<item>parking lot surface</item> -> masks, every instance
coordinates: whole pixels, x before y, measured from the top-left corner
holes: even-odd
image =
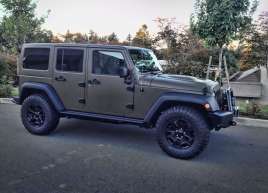
[[[268,128],[259,128],[238,126],[225,129],[219,132],[212,132],[208,148],[198,157],[192,160],[185,161],[172,158],[163,153],[156,143],[154,130],[146,130],[142,128],[125,125],[117,125],[71,119],[62,119],[56,132],[48,136],[33,136],[26,131],[20,121],[20,107],[15,105],[0,104],[0,193],[89,193],[93,192],[108,193],[178,193],[221,193],[225,192],[240,193],[268,193]]]

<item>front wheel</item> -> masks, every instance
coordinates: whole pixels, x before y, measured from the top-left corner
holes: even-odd
[[[37,95],[32,95],[26,98],[23,103],[22,105],[21,112],[21,117],[23,124],[28,131],[33,134],[38,135],[46,135],[50,133],[55,130],[59,122],[59,114],[49,102],[47,98],[45,96],[36,94]]]
[[[190,107],[184,106],[178,106],[167,110],[161,114],[158,120],[156,125],[157,131],[157,139],[160,146],[164,152],[173,157],[183,159],[189,159],[194,157],[200,154],[204,150],[208,143],[209,139],[209,134],[210,132],[207,124],[200,112]]]

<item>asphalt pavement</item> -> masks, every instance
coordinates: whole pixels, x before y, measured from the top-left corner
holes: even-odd
[[[198,157],[192,160],[185,161],[172,158],[163,153],[156,143],[154,130],[146,130],[135,126],[109,124],[71,119],[62,119],[56,132],[47,137],[33,136],[26,131],[21,123],[19,106],[7,104],[0,104],[0,193],[112,193],[215,193],[268,193],[268,128],[259,128],[240,126],[228,128],[218,132],[212,132],[208,148]]]

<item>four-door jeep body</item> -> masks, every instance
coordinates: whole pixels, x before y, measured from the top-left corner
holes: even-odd
[[[15,101],[22,106],[21,111],[22,121],[25,127],[30,133],[38,135],[45,135],[55,130],[61,117],[104,121],[114,123],[123,123],[136,125],[148,128],[157,128],[157,139],[162,149],[168,154],[176,158],[188,159],[197,155],[205,148],[208,143],[210,130],[217,130],[236,124],[233,120],[234,99],[232,93],[222,89],[217,82],[202,80],[188,76],[163,74],[157,59],[151,50],[142,48],[106,45],[82,44],[24,44],[18,64],[19,88],[20,96]]]

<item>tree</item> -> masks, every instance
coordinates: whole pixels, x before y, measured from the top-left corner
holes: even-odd
[[[118,44],[119,42],[119,40],[116,34],[114,32],[107,37],[109,45],[110,44]]]
[[[171,64],[172,63],[176,63],[177,59],[177,55],[179,51],[178,48],[178,29],[173,25],[176,25],[175,18],[170,18],[172,19],[166,18],[158,18],[155,20],[158,25],[160,31],[158,32],[154,42],[157,46],[158,47],[166,47],[165,51],[163,54],[165,59]]]
[[[132,44],[132,38],[131,34],[128,34],[128,36],[126,38],[121,44],[127,46],[131,46]]]
[[[263,11],[265,12],[261,13],[258,19],[259,31],[260,29],[261,33],[266,34],[268,34],[268,11]]]
[[[2,84],[4,79],[4,77],[7,73],[8,68],[4,59],[1,55],[0,58],[0,84]]]
[[[98,43],[99,39],[98,35],[97,34],[97,33],[92,30],[90,30],[89,34],[88,39],[90,43]]]
[[[241,56],[240,64],[241,70],[246,70],[255,66],[264,65],[266,64],[267,46],[265,45],[265,41],[268,40],[268,12],[263,12],[259,17],[255,23],[244,33],[242,40],[240,44]]]
[[[162,47],[159,54],[161,56],[168,61],[168,65],[164,68],[168,73],[181,74],[194,76],[198,77],[205,78],[206,74],[208,61],[210,56],[213,56],[213,64],[215,64],[217,60],[216,53],[214,49],[210,49],[205,46],[203,41],[188,28],[184,26],[179,26],[176,22],[174,18],[157,18],[156,21],[160,29],[155,39],[155,41],[158,47]],[[236,62],[237,62],[236,56],[232,50],[227,56],[227,60],[232,72],[237,70]]]
[[[202,39],[205,40],[208,45],[213,47],[216,46],[220,48],[219,57],[219,67],[222,67],[222,62],[224,46],[229,44],[232,40],[236,39],[239,35],[243,34],[250,26],[252,22],[252,16],[256,9],[258,5],[258,1],[256,0],[251,1],[249,0],[197,0],[195,5],[196,9],[194,13],[191,18],[191,30],[196,34]]]
[[[88,43],[89,41],[89,36],[88,38],[87,34],[83,34],[78,32],[79,33],[71,33],[68,29],[65,35],[60,35],[64,42],[71,43]],[[58,39],[54,39],[52,38],[53,41],[58,41]]]
[[[132,41],[132,44],[135,46],[147,48],[152,48],[153,43],[148,28],[148,26],[144,24],[144,25],[141,26],[141,27],[136,34]]]
[[[6,49],[12,53],[16,53],[20,48],[23,43],[28,42],[36,41],[38,39],[39,42],[48,41],[51,34],[49,33],[43,33],[41,27],[45,21],[45,17],[37,17],[35,13],[36,7],[36,3],[33,3],[32,0],[0,0],[0,4],[1,4],[4,10],[5,14],[0,24],[1,39],[3,39],[1,47]],[[47,37],[43,37],[47,35]]]
[[[131,34],[128,34],[127,38],[126,39],[127,44],[130,45],[132,44],[132,38]]]
[[[14,57],[6,55],[0,53],[0,97],[10,97],[11,93],[12,90],[10,85],[9,84],[10,79],[13,78],[14,78],[16,69],[16,57]]]

